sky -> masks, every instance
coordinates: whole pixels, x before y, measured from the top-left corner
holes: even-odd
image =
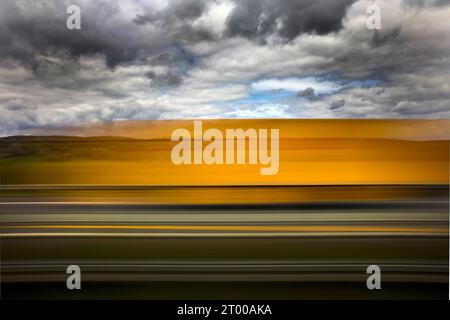
[[[100,0],[96,1],[80,0],[2,0],[0,15],[0,136],[22,134],[37,128],[41,130],[91,123],[106,123],[117,120],[260,118],[400,119],[405,118],[448,119],[450,115],[450,0],[150,0]],[[77,4],[81,10],[81,30],[69,30],[66,26],[67,6]],[[381,30],[370,30],[367,26],[367,9],[371,4],[380,7]]]

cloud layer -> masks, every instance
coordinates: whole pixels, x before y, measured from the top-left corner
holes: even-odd
[[[282,117],[293,118],[449,118],[450,109],[450,0],[396,0],[392,1],[340,0],[227,0],[119,1],[3,0],[0,14],[0,135],[18,134],[37,127],[46,128],[120,119],[146,119]],[[81,30],[67,30],[66,25],[66,8],[71,3],[81,7]],[[367,30],[367,7],[374,3],[381,8],[382,30]]]

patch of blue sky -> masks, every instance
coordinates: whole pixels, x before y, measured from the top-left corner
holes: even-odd
[[[278,78],[269,78],[256,80],[250,84],[249,97],[245,99],[255,102],[261,100],[265,103],[295,96],[300,92],[308,88],[312,88],[316,96],[328,95],[342,90],[354,88],[367,88],[377,86],[382,82],[381,78],[377,77],[353,80],[348,80],[335,74],[333,75],[327,75],[319,77],[306,77],[302,78],[298,77]]]
[[[300,78],[298,77],[276,78],[266,78],[260,79],[249,84],[248,96],[244,98],[219,102],[214,104],[219,106],[233,109],[225,115],[229,117],[285,117],[290,117],[289,112],[289,106],[293,103],[297,104],[300,98],[296,95],[307,88],[314,88],[315,99],[341,91],[353,88],[367,88],[377,86],[383,81],[378,78],[372,78],[353,80],[348,80],[335,74],[333,76],[313,77]]]
[[[241,105],[256,105],[270,103],[274,101],[279,101],[292,96],[292,92],[287,91],[283,90],[277,90],[259,91],[251,89],[249,93],[248,97],[232,101],[234,104]]]

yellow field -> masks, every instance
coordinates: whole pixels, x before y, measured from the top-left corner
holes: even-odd
[[[2,161],[3,165],[2,176],[3,184],[60,184],[107,185],[297,185],[312,184],[316,185],[375,184],[447,184],[449,177],[449,145],[448,136],[450,121],[392,120],[214,120],[204,121],[204,130],[212,127],[221,129],[230,128],[278,128],[280,132],[280,165],[278,174],[271,176],[260,176],[260,165],[239,164],[227,165],[176,165],[171,162],[170,153],[176,142],[170,142],[170,133],[177,128],[186,128],[192,131],[193,121],[129,121],[110,124],[65,129],[65,134],[98,136],[89,140],[65,138],[60,140],[47,136],[38,141],[27,139],[19,142],[3,141]],[[127,137],[132,139],[112,138],[100,138],[100,136]]]

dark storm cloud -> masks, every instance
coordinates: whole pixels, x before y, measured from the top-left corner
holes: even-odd
[[[388,42],[396,39],[399,35],[401,31],[401,26],[386,30],[374,30],[373,36],[372,37],[369,42],[372,47],[377,47],[382,45]]]
[[[193,43],[206,40],[213,40],[214,37],[210,31],[204,28],[192,26],[192,22],[203,14],[207,7],[212,1],[200,0],[177,0],[170,2],[169,6],[162,10],[145,14],[138,14],[133,20],[134,23],[139,26],[151,25],[157,27],[169,37],[176,41],[183,43]]]
[[[146,73],[146,75],[151,81],[152,86],[161,87],[169,87],[176,86],[180,85],[182,81],[182,77],[174,72],[173,71],[169,71],[164,73],[158,74],[154,72],[151,71]]]
[[[0,101],[1,104],[4,104],[4,108],[7,110],[12,111],[21,111],[32,110],[36,109],[36,107],[32,105],[27,104],[23,101],[20,99],[13,99],[5,101]]]
[[[0,63],[6,63],[5,59],[15,61],[37,73],[55,72],[58,67],[54,60],[62,60],[60,71],[68,73],[75,70],[63,70],[69,66],[74,66],[77,59],[82,56],[101,55],[105,57],[105,63],[112,70],[119,64],[138,63],[144,63],[149,56],[157,55],[161,49],[178,41],[188,43],[211,39],[210,33],[206,30],[193,28],[188,22],[199,15],[206,5],[201,1],[178,1],[173,3],[164,15],[156,15],[155,24],[158,30],[148,31],[135,24],[130,16],[128,21],[122,17],[116,1],[94,1],[85,3],[81,8],[81,30],[67,30],[66,25],[66,8],[69,1],[45,1],[24,3],[7,0],[2,6],[3,11],[0,15]],[[174,23],[176,19],[187,23],[179,24]],[[157,63],[162,64],[164,59],[159,59]],[[178,61],[184,57],[177,56]]]
[[[315,96],[314,93],[314,89],[310,87],[308,87],[303,90],[303,91],[298,92],[297,95],[299,97],[309,98],[313,98]]]
[[[117,1],[100,1],[84,2],[81,7],[82,17],[82,30],[67,30],[66,25],[66,7],[72,2],[45,0],[38,2],[24,2],[7,0],[2,6],[3,12],[0,16],[0,43],[0,58],[15,61],[37,73],[71,73],[77,68],[76,61],[79,57],[99,54],[104,56],[106,65],[113,70],[118,64],[137,63],[145,63],[147,57],[157,54],[162,47],[176,43],[189,44],[205,41],[216,41],[221,37],[242,36],[248,38],[263,38],[274,33],[285,40],[291,40],[303,33],[324,34],[339,30],[348,7],[354,0],[304,0],[274,1],[244,0],[235,2],[235,7],[228,18],[225,32],[221,35],[215,35],[205,27],[194,25],[193,22],[203,14],[214,1],[198,0],[176,0],[171,2],[163,9],[137,15],[127,21],[118,18],[121,14]],[[57,58],[67,63],[55,64],[55,59],[46,59],[45,57]],[[147,25],[153,27],[152,31],[145,29]],[[163,63],[163,58],[156,62]]]
[[[2,15],[2,28],[0,28],[0,40],[3,44],[0,48],[0,56],[18,61],[23,65],[36,71],[40,69],[49,67],[45,60],[38,58],[42,56],[46,56],[76,59],[83,55],[104,54],[108,67],[113,68],[120,63],[136,60],[143,51],[150,49],[133,36],[133,30],[128,29],[121,29],[119,24],[116,28],[108,28],[107,22],[114,19],[118,9],[115,2],[93,2],[87,7],[82,7],[82,30],[67,30],[66,25],[66,10],[67,4],[63,1],[45,1],[38,3],[28,2],[27,7],[18,2],[8,1],[3,5],[6,13]]]
[[[245,0],[243,1],[236,1],[236,7],[232,12],[228,19],[227,34],[231,36],[242,36],[248,38],[264,37],[274,33],[286,40],[291,40],[303,33],[316,34],[321,35],[339,31],[342,26],[342,21],[346,14],[347,8],[357,0],[336,0],[332,1],[324,0]]]
[[[274,34],[289,41],[304,33],[323,35],[340,30],[348,7],[357,0],[336,0],[332,1],[324,0],[234,0],[235,6],[227,20],[226,31],[220,36],[225,37],[232,37],[239,36],[247,38],[264,40],[268,36]],[[176,39],[181,41],[196,42],[206,40],[218,40],[209,30],[198,27],[194,27],[190,24],[202,15],[213,1],[199,0],[177,0],[161,11],[143,15],[138,14],[133,21],[138,25],[152,24],[157,26],[169,33],[174,35]]]
[[[0,13],[0,53],[1,63],[6,63],[5,59],[15,61],[37,73],[44,73],[56,69],[58,65],[53,65],[55,58],[67,61],[59,71],[68,73],[74,70],[64,70],[64,66],[81,57],[99,54],[105,57],[105,63],[111,70],[120,64],[134,63],[145,63],[147,57],[158,54],[161,48],[177,43],[187,44],[213,39],[211,32],[204,28],[192,26],[192,21],[200,16],[207,6],[208,1],[194,0],[179,0],[171,2],[166,9],[146,15],[137,15],[134,20],[132,16],[125,19],[116,1],[100,1],[84,2],[81,6],[81,30],[67,30],[66,25],[66,7],[73,2],[67,1],[45,0],[37,2],[26,2],[7,0],[2,5],[2,13]],[[151,24],[153,30],[148,30],[143,27],[147,24]],[[162,64],[164,59],[159,59],[157,63]],[[183,57],[177,56],[178,61]],[[44,57],[52,57],[51,60]]]
[[[345,100],[343,99],[335,101],[333,101],[330,105],[330,109],[333,110],[341,108],[341,107],[345,106]]]
[[[203,0],[176,0],[171,3],[168,7],[163,10],[154,13],[143,15],[139,15],[133,20],[136,24],[140,25],[144,25],[149,23],[154,24],[158,24],[164,27],[168,27],[172,24],[176,23],[180,21],[189,22],[199,17],[203,13],[207,6],[207,1]]]

